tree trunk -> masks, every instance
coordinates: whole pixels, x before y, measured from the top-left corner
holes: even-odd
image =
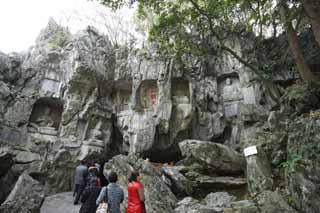
[[[293,29],[292,21],[288,19],[288,9],[286,4],[284,1],[278,0],[280,1],[279,6],[280,4],[280,13],[282,21],[284,24],[286,29],[287,37],[291,51],[301,77],[304,81],[311,81],[315,79],[315,76],[314,76],[305,62],[303,55],[300,50],[297,34],[294,28]]]
[[[303,6],[306,12],[306,13],[310,20],[312,27],[313,32],[316,40],[320,47],[320,0],[302,0]]]

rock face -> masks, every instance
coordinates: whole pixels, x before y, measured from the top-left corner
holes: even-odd
[[[12,164],[23,164],[26,170],[44,177],[49,182],[49,193],[71,190],[73,169],[81,159],[104,161],[117,154],[135,154],[156,162],[178,161],[182,158],[178,143],[186,139],[195,139],[225,143],[235,148],[239,146],[241,131],[239,121],[241,105],[257,106],[261,97],[256,96],[256,91],[248,83],[254,78],[237,61],[227,56],[216,58],[212,69],[219,70],[215,76],[208,74],[208,70],[200,64],[195,64],[192,58],[181,63],[158,55],[154,49],[136,49],[128,47],[113,47],[107,37],[100,35],[96,29],[90,27],[74,35],[70,34],[67,30],[50,20],[48,25],[40,34],[34,46],[24,54],[0,54],[0,147],[14,155]],[[241,53],[241,46],[234,41],[235,50]]]
[[[276,110],[277,106],[268,96],[264,88],[247,68],[228,54],[214,54],[200,60],[189,56],[179,61],[157,54],[155,48],[114,47],[106,36],[100,35],[96,29],[90,27],[74,35],[50,19],[49,25],[40,33],[35,45],[26,53],[0,54],[0,197],[1,209],[12,208],[12,212],[19,210],[29,197],[22,197],[16,189],[25,181],[31,184],[34,189],[26,188],[22,190],[33,196],[34,191],[40,194],[26,205],[30,212],[37,211],[43,197],[42,182],[47,195],[71,190],[73,185],[73,171],[80,160],[107,162],[104,171],[116,170],[120,177],[119,183],[126,189],[128,172],[134,168],[141,171],[146,190],[148,212],[219,212],[223,211],[244,212],[258,212],[273,204],[275,200],[271,199],[276,188],[282,189],[276,194],[281,202],[273,205],[291,209],[285,205],[287,199],[298,211],[315,212],[320,208],[318,196],[319,169],[316,142],[319,123],[319,87],[315,83],[298,85],[286,91],[281,101],[281,110],[270,113],[271,109]],[[247,56],[245,51],[250,42],[244,43],[235,38],[227,44],[241,56],[256,60],[255,56]],[[240,153],[244,147],[256,145],[259,151],[257,155],[244,159]],[[236,199],[229,199],[226,205],[211,193],[231,193]],[[19,199],[16,205],[9,200],[14,196]],[[291,136],[300,133],[297,137],[303,144],[299,143]],[[313,132],[303,128],[304,122]],[[306,134],[313,139],[305,141]],[[223,204],[212,206],[211,202]],[[255,201],[250,195],[258,197]],[[146,162],[141,159],[147,159],[151,162]],[[182,199],[177,207],[178,199]],[[31,178],[37,179],[41,184]]]
[[[40,207],[43,201],[45,195],[44,192],[44,187],[37,181],[33,179],[27,174],[22,174],[19,178],[10,194],[5,201],[0,207],[0,212],[7,213],[19,213],[23,212],[30,213],[35,213],[39,212]]]

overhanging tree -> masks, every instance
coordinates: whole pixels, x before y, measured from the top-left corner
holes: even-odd
[[[186,53],[191,53],[199,56],[208,54],[208,40],[214,38],[218,43],[221,50],[230,54],[255,73],[258,78],[262,81],[272,99],[277,100],[280,95],[278,90],[271,80],[265,77],[263,70],[257,63],[243,57],[227,45],[229,33],[241,33],[244,25],[247,31],[252,31],[255,27],[258,33],[258,38],[263,39],[263,30],[272,26],[275,30],[281,21],[284,25],[287,32],[289,44],[302,79],[306,81],[313,80],[314,77],[305,63],[298,44],[297,35],[293,27],[292,22],[297,20],[297,14],[292,13],[291,8],[285,7],[287,3],[292,4],[298,2],[293,0],[280,0],[281,4],[276,4],[276,1],[263,0],[174,0],[137,0],[139,4],[139,13],[142,17],[146,11],[155,14],[156,20],[150,29],[150,39],[159,43],[161,47],[174,56],[180,56]],[[124,5],[129,5],[134,1],[116,0],[101,0],[102,3],[113,8],[118,8]],[[282,20],[278,15],[282,11]],[[286,14],[294,14],[292,17]],[[274,35],[278,35],[274,29]]]

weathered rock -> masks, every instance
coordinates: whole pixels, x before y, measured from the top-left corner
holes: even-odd
[[[201,164],[205,164],[209,168],[210,168],[212,173],[225,174],[238,174],[243,172],[245,166],[245,162],[243,157],[236,152],[230,148],[224,145],[211,142],[192,140],[185,140],[181,142],[180,141],[179,146],[183,155],[189,158],[193,159],[197,161]]]
[[[253,155],[246,157],[247,164],[247,170],[246,174],[248,185],[248,189],[251,195],[254,196],[265,190],[271,190],[273,185],[273,180],[271,174],[272,176],[270,165],[267,158],[266,157],[263,153],[259,151],[257,155]]]
[[[23,212],[30,213],[38,213],[44,198],[44,187],[37,181],[33,179],[27,174],[22,174],[19,178],[14,188],[8,197],[5,201],[0,207],[0,213],[19,213]]]
[[[257,198],[257,202],[262,213],[266,213],[281,212],[293,213],[298,212],[295,210],[291,207],[288,204],[280,194],[276,191],[275,192],[269,191],[263,191]]]
[[[231,208],[226,208],[224,209],[224,213],[256,213],[260,212],[258,208],[255,203],[255,202],[247,200],[240,200],[242,201],[232,202],[231,204]]]
[[[126,194],[128,190],[126,190],[128,182],[127,178],[130,172],[134,169],[139,169],[141,177],[141,181],[144,186],[144,191],[146,198],[145,204],[147,212],[155,212],[153,213],[162,212],[172,212],[177,201],[176,197],[174,195],[171,191],[169,187],[162,181],[161,175],[150,163],[138,158],[134,156],[129,156],[117,155],[104,165],[104,175],[106,176],[111,171],[117,172],[118,176],[118,182],[123,188]],[[125,201],[122,205],[122,210],[127,204],[126,198]]]
[[[311,116],[305,117],[301,116],[292,121],[289,126],[289,135],[287,149],[287,161],[284,163],[287,176],[286,177],[288,185],[288,190],[290,194],[290,199],[293,205],[301,212],[316,212],[320,209],[319,194],[319,185],[316,183],[319,181],[320,173],[320,159],[318,155],[319,149],[320,123],[318,117],[310,115]]]
[[[0,163],[1,161],[0,168],[0,177],[1,177],[6,174],[9,169],[10,169],[14,162],[13,159],[14,156],[13,155],[10,151],[9,153],[8,150],[0,150]]]
[[[229,195],[227,192],[217,192],[215,193],[211,193],[206,196],[204,200],[207,206],[212,207],[230,207],[231,203],[236,200],[236,197],[234,196]]]
[[[286,93],[281,97],[282,106],[281,112],[292,113],[301,114],[319,108],[320,98],[320,90],[319,83],[315,82],[310,82],[312,83],[298,84],[294,85],[286,90]]]
[[[190,195],[192,192],[192,183],[183,175],[179,172],[179,167],[165,166],[163,166],[161,170],[161,171],[165,176],[169,178],[172,183],[172,184],[171,188],[174,194],[179,195],[186,195],[184,194]]]
[[[224,192],[218,192],[214,193],[211,193],[207,195],[205,199],[201,202],[190,197],[187,197],[177,203],[177,208],[175,208],[174,212],[179,213],[198,213],[196,212],[205,213],[223,213],[226,207],[230,207],[231,203],[235,200],[235,196],[230,196],[228,193]]]

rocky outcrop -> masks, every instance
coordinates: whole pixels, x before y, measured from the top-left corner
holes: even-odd
[[[216,143],[210,142],[191,140],[186,140],[179,143],[180,148],[182,153],[182,155],[186,157],[186,161],[194,162],[198,162],[200,164],[205,164],[211,173],[222,174],[238,174],[242,173],[245,167],[245,162],[242,156],[230,148],[224,145]]]
[[[44,192],[44,188],[39,182],[35,180],[27,174],[22,174],[19,178],[10,194],[5,201],[0,207],[0,212],[7,213],[19,213],[23,212],[30,213],[35,213],[39,212],[40,208],[45,196]]]
[[[126,189],[128,171],[139,168],[142,174],[142,181],[145,185],[147,212],[262,212],[267,209],[292,211],[286,200],[299,211],[316,212],[320,205],[318,201],[318,162],[316,141],[319,124],[319,87],[316,83],[296,85],[285,92],[281,102],[281,109],[269,98],[263,87],[244,66],[228,54],[214,54],[200,60],[192,56],[187,56],[178,61],[159,55],[154,47],[138,49],[124,46],[114,47],[107,38],[91,27],[73,35],[50,19],[49,24],[40,34],[34,46],[24,54],[0,54],[0,162],[0,202],[7,200],[0,208],[13,204],[9,198],[17,195],[17,205],[23,205],[27,198],[21,197],[15,189],[26,179],[41,194],[27,208],[36,209],[42,197],[42,186],[31,177],[46,185],[47,194],[71,190],[73,183],[73,170],[81,159],[106,162],[105,174],[114,169],[119,175],[119,183]],[[226,44],[238,54],[244,57],[246,46],[236,38]],[[243,158],[242,149],[252,145],[257,146],[258,154]],[[256,60],[253,55],[250,60]],[[178,199],[182,199],[177,206]]]

